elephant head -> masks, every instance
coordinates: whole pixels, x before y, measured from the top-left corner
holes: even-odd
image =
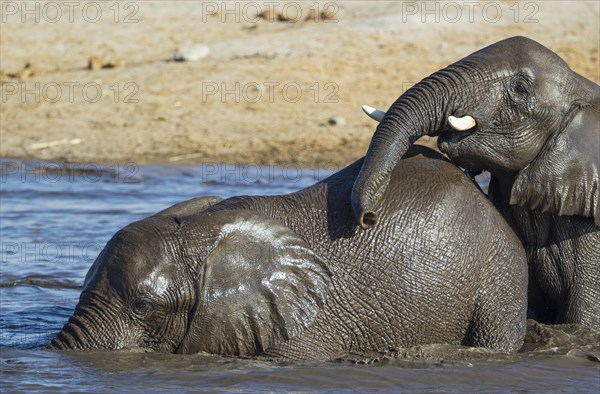
[[[598,200],[599,142],[599,109],[600,91],[598,85],[576,73],[555,53],[535,41],[522,37],[513,37],[484,48],[422,80],[397,99],[382,118],[372,139],[360,173],[352,190],[352,208],[357,224],[366,229],[378,221],[374,207],[388,182],[390,173],[410,145],[422,135],[440,135],[439,148],[458,164],[470,169],[480,169],[517,175],[510,202],[562,214],[595,217],[596,224],[600,224],[600,212]]]
[[[274,345],[301,334],[313,321],[325,303],[330,275],[326,266],[300,237],[278,221],[250,211],[215,211],[180,217],[170,215],[167,210],[160,214],[132,224],[117,232],[102,251],[87,274],[82,294],[73,315],[49,346],[55,349],[101,349],[142,348],[165,352],[192,353],[203,351],[216,354],[255,355]]]

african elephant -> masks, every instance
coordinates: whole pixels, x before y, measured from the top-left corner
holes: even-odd
[[[438,146],[454,163],[471,170],[489,170],[492,174],[489,196],[520,237],[527,252],[530,269],[530,316],[547,323],[581,323],[600,328],[600,210],[599,205],[600,133],[600,87],[571,70],[558,55],[534,41],[521,37],[514,37],[489,46],[431,75],[399,97],[386,113],[374,112],[381,120],[352,193],[352,205],[356,220],[365,228],[377,221],[375,205],[389,178],[389,172],[410,144],[421,135],[439,135]]]
[[[236,197],[221,201],[217,198],[202,198],[186,201],[116,232],[87,273],[81,297],[72,317],[49,346],[55,349],[112,349],[138,347],[165,352],[218,354],[297,359],[332,359],[348,354],[378,354],[419,344],[446,343],[487,347],[507,353],[519,349],[525,333],[527,272],[526,255],[514,232],[483,195],[459,169],[447,161],[418,155],[401,161],[391,175],[390,185],[377,205],[387,224],[369,232],[358,231],[350,209],[350,191],[362,164],[362,159],[311,187],[283,196]]]

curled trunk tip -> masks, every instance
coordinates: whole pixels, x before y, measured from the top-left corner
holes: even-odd
[[[358,222],[359,226],[363,229],[368,229],[374,226],[378,220],[378,216],[376,212],[369,210],[365,210],[359,213]]]

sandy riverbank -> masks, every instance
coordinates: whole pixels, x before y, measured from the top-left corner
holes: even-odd
[[[599,50],[600,44],[599,3],[595,1],[571,2],[480,2],[428,3],[429,14],[422,9],[422,2],[276,2],[279,16],[284,8],[290,21],[279,21],[267,13],[274,2],[206,2],[195,1],[165,2],[142,1],[125,3],[91,2],[74,5],[71,16],[65,7],[60,18],[47,2],[37,2],[39,11],[24,15],[19,2],[2,2],[1,49],[2,86],[0,156],[64,161],[108,163],[134,161],[139,163],[180,162],[292,163],[311,167],[325,162],[343,165],[365,154],[375,124],[360,112],[362,103],[386,109],[403,90],[434,71],[486,45],[506,37],[524,35],[537,40],[560,54],[574,70],[600,83]],[[170,62],[176,49],[194,44],[204,44],[211,50],[207,57],[193,62]],[[114,61],[118,67],[90,71],[86,66],[91,55]],[[28,61],[37,67],[36,73],[23,80],[5,75],[19,72]],[[317,12],[318,21],[306,20],[311,8]],[[344,117],[342,124],[329,125],[331,117]],[[258,10],[265,11],[262,19],[255,16]]]

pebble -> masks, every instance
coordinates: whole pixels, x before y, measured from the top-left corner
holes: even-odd
[[[88,60],[88,69],[95,71],[98,70],[102,69],[104,65],[104,60],[102,57],[98,56],[91,56]]]
[[[88,69],[95,71],[106,68],[122,68],[126,66],[126,62],[121,59],[111,59],[107,60],[100,56],[93,55],[88,60]]]
[[[273,22],[279,18],[279,11],[274,7],[268,7],[263,10],[263,11],[256,15],[256,16],[269,22]]]
[[[30,69],[25,68],[17,72],[16,77],[21,80],[25,80],[32,76],[33,74]]]
[[[2,71],[0,71],[0,81],[6,81],[13,78],[17,78],[21,80],[25,80],[40,73],[37,67],[29,62],[25,64],[24,68],[15,73],[5,73]]]
[[[312,7],[311,7],[308,12],[307,16],[305,19],[305,21],[318,22],[319,20],[319,15],[317,11]]]
[[[301,19],[302,12],[300,9],[293,7],[287,7],[289,8],[285,8],[279,12],[278,12],[277,16],[277,20],[281,22],[297,22]]]
[[[343,117],[339,116],[337,117],[333,117],[328,120],[328,124],[330,125],[339,126],[345,126],[346,124],[346,119]]]
[[[174,58],[175,61],[196,61],[205,58],[209,55],[210,51],[209,47],[201,44],[193,45],[183,47],[178,50],[175,55]]]
[[[108,62],[104,65],[104,68],[122,68],[126,66],[126,62],[124,60],[120,59],[116,59]]]
[[[313,22],[328,21],[333,22],[337,21],[336,15],[338,10],[337,8],[331,8],[327,7],[320,13],[311,6],[308,11],[306,18],[304,20],[307,22]]]

